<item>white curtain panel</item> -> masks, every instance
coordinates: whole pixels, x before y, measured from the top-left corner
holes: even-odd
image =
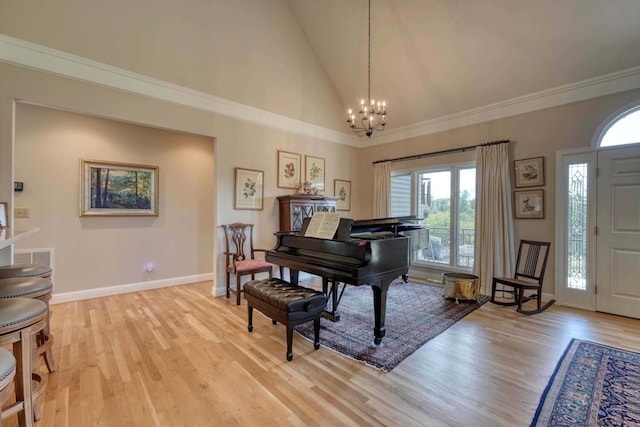
[[[493,276],[511,277],[515,261],[511,182],[510,178],[509,143],[486,144],[477,147],[476,181],[477,185],[476,198],[476,218],[474,274],[480,277],[481,285],[481,293],[486,295],[490,293]]]
[[[391,164],[390,160],[385,162],[377,163],[373,165],[374,176],[373,183],[373,218],[385,218],[390,216],[390,202],[391,180]]]

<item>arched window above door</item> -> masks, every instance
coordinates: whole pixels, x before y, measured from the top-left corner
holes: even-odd
[[[631,144],[636,144],[640,143],[640,106],[636,106],[636,107],[619,116],[608,125],[603,133],[599,146],[602,147],[607,147]]]

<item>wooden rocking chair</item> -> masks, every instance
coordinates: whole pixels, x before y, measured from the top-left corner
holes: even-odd
[[[519,247],[516,264],[516,270],[513,278],[497,277],[493,277],[490,301],[495,304],[510,306],[517,305],[517,312],[528,315],[540,313],[548,308],[556,301],[552,300],[543,305],[541,300],[542,286],[547,261],[550,249],[550,243],[526,240],[521,240]],[[500,301],[496,300],[496,292],[505,292],[513,295],[513,301]],[[537,308],[533,310],[524,310],[522,307],[524,303],[534,299],[537,301]],[[525,291],[532,290],[536,292],[525,297]],[[503,290],[497,289],[498,284],[503,285]],[[504,287],[509,287],[513,289],[504,289]]]

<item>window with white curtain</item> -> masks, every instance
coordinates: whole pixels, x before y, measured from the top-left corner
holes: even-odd
[[[435,266],[446,266],[468,270],[472,270],[474,258],[475,204],[475,165],[467,164],[449,167],[427,168],[413,171],[392,173],[391,182],[391,216],[415,215],[424,218],[424,223],[429,230],[429,242],[418,253],[414,263]]]

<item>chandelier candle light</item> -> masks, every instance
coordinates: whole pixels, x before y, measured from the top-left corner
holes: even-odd
[[[354,132],[359,134],[363,132],[370,138],[374,131],[381,131],[385,129],[386,111],[386,102],[382,101],[377,102],[371,98],[371,0],[369,0],[368,19],[368,97],[366,103],[363,98],[360,102],[360,110],[355,114],[352,109],[348,109],[347,123]]]

